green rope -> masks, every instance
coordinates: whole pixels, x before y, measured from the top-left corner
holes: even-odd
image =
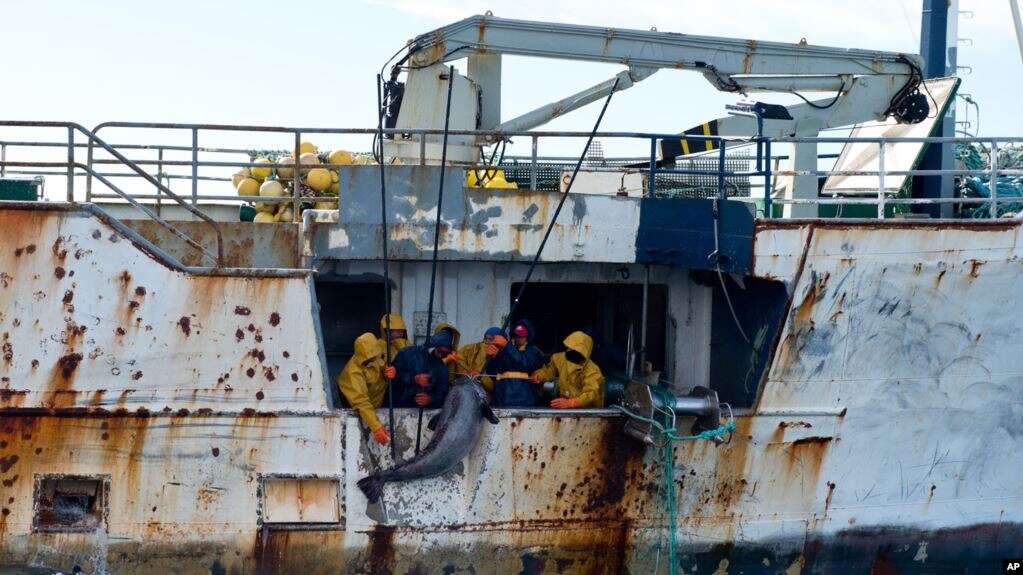
[[[732,432],[737,428],[733,419],[718,427],[692,435],[681,435],[677,433],[669,419],[669,414],[665,412],[665,420],[663,424],[656,420],[636,413],[620,405],[613,406],[630,418],[646,423],[658,430],[666,440],[659,447],[661,451],[662,483],[669,526],[668,543],[669,575],[677,575],[679,571],[677,559],[677,499],[675,487],[674,442],[681,441],[711,440]],[[672,399],[671,394],[665,390],[651,388],[665,400]],[[665,401],[665,405],[671,405],[674,401]]]

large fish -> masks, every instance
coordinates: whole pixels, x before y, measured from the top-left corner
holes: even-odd
[[[385,483],[435,477],[444,474],[465,458],[477,442],[482,426],[482,417],[495,425],[499,421],[489,405],[485,391],[476,379],[461,378],[451,389],[439,414],[435,415],[428,424],[428,429],[434,430],[434,435],[424,449],[415,457],[391,468],[374,473],[358,481],[358,485],[371,504],[379,500]]]

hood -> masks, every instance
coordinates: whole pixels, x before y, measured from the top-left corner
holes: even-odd
[[[518,321],[514,322],[509,325],[508,334],[509,340],[511,339],[514,328],[519,325],[522,325],[527,328],[528,332],[527,340],[527,344],[531,344],[534,342],[536,335],[536,330],[532,323],[527,319],[522,319]]]
[[[382,317],[379,324],[380,328],[380,334],[382,338],[386,339],[386,334],[385,332],[387,324],[387,319],[389,316],[390,325],[390,329],[395,330],[395,329],[408,330],[401,315],[392,313]]]
[[[449,346],[453,351],[458,349],[460,338],[460,331],[452,325],[447,323],[439,323],[434,330],[435,336],[440,334],[441,332],[446,331],[451,334],[451,345]],[[435,347],[433,344],[429,347]]]
[[[354,351],[353,358],[357,364],[362,364],[368,360],[381,356],[383,353],[383,341],[378,339],[374,334],[367,332],[357,337],[354,342]]]
[[[593,347],[593,341],[590,336],[580,331],[576,331],[568,335],[563,342],[567,349],[571,349],[579,353],[589,360]]]

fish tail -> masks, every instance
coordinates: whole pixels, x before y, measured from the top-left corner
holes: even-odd
[[[357,484],[360,489],[365,495],[367,499],[371,504],[377,502],[381,497],[386,479],[379,474],[372,474],[358,481]]]

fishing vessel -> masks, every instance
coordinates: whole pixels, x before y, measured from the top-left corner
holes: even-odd
[[[923,81],[920,56],[507,20],[487,15],[470,18],[410,41],[393,77],[382,79],[379,127],[359,129],[111,122],[88,128],[69,122],[0,121],[0,131],[61,135],[2,141],[5,194],[26,193],[0,201],[0,339],[0,570],[33,573],[984,573],[1023,553],[1022,413],[1016,397],[1023,368],[1015,310],[1022,302],[1019,199],[997,194],[1023,172],[998,160],[1023,138],[934,137],[959,84],[955,78]],[[393,410],[395,452],[377,444],[339,395],[335,380],[360,332],[375,331],[385,309],[403,316],[416,343],[440,320],[458,327],[466,344],[513,310],[537,324],[539,347],[550,353],[576,328],[593,334],[607,380],[605,409],[501,409],[462,463],[441,477],[386,485],[381,501],[371,505],[355,483],[380,468],[414,456],[421,421],[415,409]],[[789,107],[749,101],[685,133],[558,132],[534,130],[551,118],[629,87],[668,65],[702,72],[717,89],[748,94],[797,90],[837,94]],[[625,63],[629,69],[606,82],[518,118],[500,121],[500,55],[554,51],[561,57]],[[294,184],[304,142],[339,137],[375,138],[367,162],[321,154],[317,161],[338,179],[335,197]],[[229,191],[232,170],[266,168],[270,182],[291,166],[290,192],[258,198],[276,223],[238,221],[247,199]],[[921,155],[957,145],[991,155],[983,166],[922,167]],[[983,177],[988,196],[917,194],[913,177],[950,183]],[[283,138],[279,153],[205,145],[224,134]],[[637,140],[650,155],[626,159],[596,156],[593,141]],[[579,157],[545,157],[537,151],[553,139],[571,143]],[[510,140],[531,143],[531,154],[518,157],[497,151]],[[39,186],[66,184],[59,201],[39,198]],[[467,76],[447,65],[457,57],[469,57]],[[820,130],[852,125],[855,133],[836,137]]]

